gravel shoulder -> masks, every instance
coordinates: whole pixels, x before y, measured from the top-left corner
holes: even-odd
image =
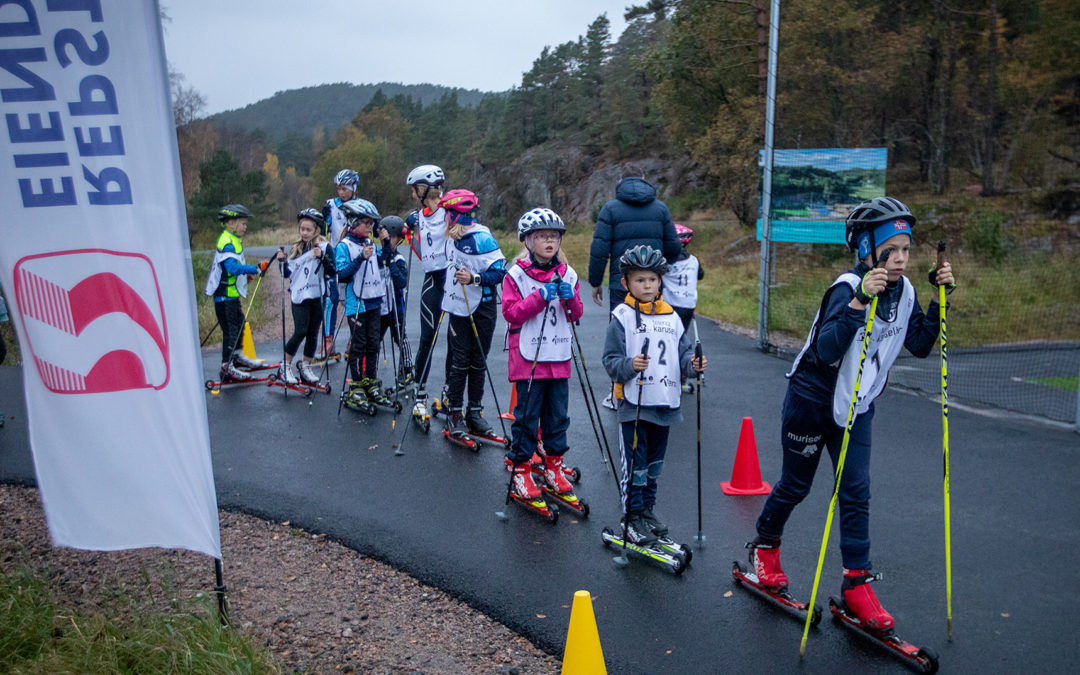
[[[558,673],[561,663],[502,625],[439,590],[332,541],[325,536],[234,512],[219,512],[225,578],[233,626],[271,648],[285,672],[474,673]],[[0,484],[0,572],[24,565],[46,580],[58,605],[111,616],[144,611],[165,611],[194,604],[213,587],[213,561],[200,554],[179,550],[147,549],[113,552],[94,552],[52,547],[37,489]]]

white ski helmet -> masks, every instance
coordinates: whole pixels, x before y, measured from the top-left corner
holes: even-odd
[[[407,185],[424,185],[432,187],[441,187],[445,182],[445,175],[442,169],[435,165],[419,165],[411,170],[407,177]]]
[[[554,230],[565,234],[566,228],[560,216],[550,209],[539,207],[528,211],[519,218],[517,225],[519,241],[524,241],[527,235],[533,232],[541,230]]]

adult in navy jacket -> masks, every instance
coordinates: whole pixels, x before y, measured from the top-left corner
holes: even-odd
[[[677,237],[672,218],[666,205],[656,198],[656,188],[640,176],[621,179],[616,188],[616,198],[606,203],[599,213],[591,246],[588,273],[588,281],[593,288],[592,296],[597,305],[602,306],[602,283],[605,270],[610,262],[609,283],[609,305],[612,309],[622,302],[626,293],[620,284],[619,257],[630,247],[644,244],[661,251],[669,263],[675,262],[681,251],[681,243]]]

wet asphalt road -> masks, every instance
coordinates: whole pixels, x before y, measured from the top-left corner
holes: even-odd
[[[507,484],[500,449],[488,445],[475,454],[446,444],[436,426],[425,436],[401,414],[391,434],[392,413],[382,409],[374,419],[346,410],[336,416],[343,366],[329,368],[335,395],[304,398],[258,385],[207,396],[219,504],[324,533],[458,596],[555,653],[562,653],[574,590],[590,590],[609,672],[905,672],[900,663],[826,620],[812,632],[805,660],[798,657],[801,625],[732,585],[731,560],[742,557],[764,497],[726,497],[718,483],[729,479],[742,417],[753,417],[763,477],[772,483],[779,476],[779,416],[788,362],[758,353],[750,340],[728,334],[702,320],[701,338],[710,361],[702,415],[705,544],[683,576],[675,577],[637,560],[621,570],[600,542],[600,528],[618,523],[620,499],[609,465],[602,463],[576,381],[571,383],[570,463],[585,474],[578,491],[593,511],[586,521],[565,510],[556,526],[513,504],[507,521],[498,520]],[[874,568],[886,575],[875,589],[906,639],[937,651],[944,671],[967,673],[1068,671],[1078,649],[1080,534],[1078,500],[1080,434],[1058,427],[951,410],[954,640],[946,640],[940,407],[936,401],[889,390],[878,401],[874,430],[872,528]],[[684,396],[685,422],[673,429],[656,508],[679,541],[690,542],[697,529],[694,399]],[[788,521],[783,560],[797,598],[809,597],[831,488],[830,465],[823,461],[813,493]],[[0,367],[0,408],[9,418],[0,435],[0,481],[33,482],[19,369]],[[597,394],[605,387],[599,359],[606,316],[590,301],[579,333]],[[822,607],[839,590],[840,564],[835,524],[818,598]],[[489,362],[504,411],[509,399],[501,322]],[[444,325],[430,384],[441,386]],[[204,351],[203,380],[216,372],[218,350]],[[603,410],[609,440],[617,438],[613,413]],[[259,356],[275,357],[280,345],[259,345]],[[414,348],[419,334],[413,304],[410,332]],[[402,458],[392,455],[407,426]]]

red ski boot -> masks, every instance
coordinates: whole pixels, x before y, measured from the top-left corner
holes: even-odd
[[[512,483],[513,495],[520,500],[527,501],[531,501],[536,500],[540,497],[541,491],[536,485],[532,477],[532,472],[529,462],[524,462],[513,467],[513,476]]]
[[[566,478],[563,469],[563,460],[562,456],[547,456],[544,461],[543,474],[545,482],[558,494],[566,494],[573,492],[573,487]]]
[[[845,570],[841,590],[843,607],[847,613],[853,616],[867,629],[873,631],[884,631],[894,626],[894,619],[882,606],[876,597],[874,592],[868,584],[881,578],[879,574],[873,574],[868,570]]]
[[[760,584],[767,589],[774,590],[784,589],[788,587],[788,579],[781,567],[779,541],[769,542],[759,538],[749,547],[750,551],[749,558]]]

